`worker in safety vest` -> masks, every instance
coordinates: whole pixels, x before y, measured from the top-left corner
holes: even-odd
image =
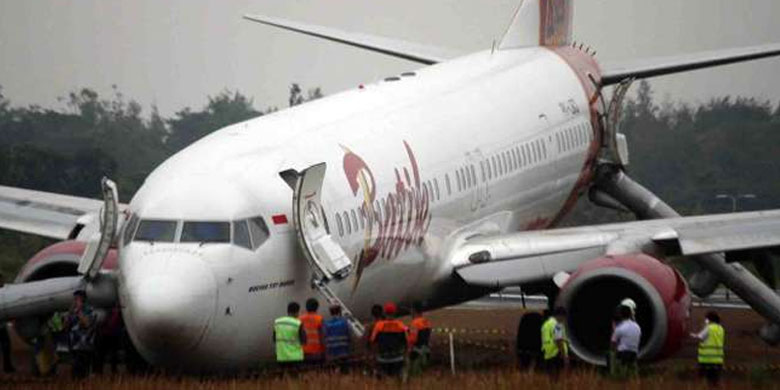
[[[412,307],[412,320],[409,329],[409,343],[411,350],[410,355],[410,372],[413,374],[421,373],[428,362],[430,354],[430,350],[429,346],[432,329],[431,323],[427,318],[423,316],[423,305],[419,302],[415,302]]]
[[[401,321],[395,318],[397,311],[396,304],[389,302],[384,305],[384,311],[386,318],[376,322],[372,330],[370,341],[375,347],[377,353],[376,358],[376,362],[381,373],[390,376],[398,376],[402,374],[408,345],[408,329]]]
[[[715,311],[711,311],[706,314],[704,328],[698,333],[690,335],[699,340],[698,357],[698,362],[700,370],[700,374],[707,379],[713,386],[719,382],[724,363],[725,330],[721,325],[719,316]]]
[[[548,317],[543,324],[541,330],[542,348],[542,352],[544,360],[543,367],[549,373],[556,375],[565,367],[568,366],[568,342],[564,325],[566,313],[565,309],[561,307],[557,307]]]
[[[319,302],[314,298],[309,298],[306,302],[306,313],[299,317],[302,323],[306,336],[306,342],[303,347],[305,359],[306,363],[322,363],[325,358],[325,349],[323,337],[323,317],[317,313],[319,306]]]
[[[298,303],[294,302],[289,302],[287,309],[287,315],[276,319],[274,322],[273,340],[275,344],[277,362],[284,365],[289,366],[300,364],[304,359],[303,345],[306,343],[306,335],[303,329],[301,322],[298,318],[300,307]]]
[[[348,322],[342,315],[342,308],[337,305],[332,305],[330,309],[331,318],[325,320],[323,325],[324,333],[324,338],[326,353],[328,360],[340,365],[344,368],[343,364],[349,357],[351,353],[351,336]]]

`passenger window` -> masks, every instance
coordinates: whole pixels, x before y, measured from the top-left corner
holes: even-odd
[[[382,211],[381,204],[379,200],[375,201],[375,211],[377,219],[380,224],[383,220],[383,216]]]
[[[341,216],[338,212],[335,215],[337,222],[338,229],[339,231],[339,235],[343,237],[344,235],[344,228]]]
[[[456,174],[457,188],[459,192],[462,190],[462,186],[461,182],[462,182],[459,170],[456,170]]]
[[[545,160],[547,159],[547,155],[546,142],[542,141],[540,141],[541,146],[542,150],[542,159]]]
[[[508,167],[506,155],[505,151],[504,153],[501,154],[501,158],[502,164],[503,172],[507,173],[509,172]]]
[[[142,220],[139,225],[133,241],[164,242],[174,242],[176,232],[177,222],[175,221],[153,220]]]
[[[513,170],[517,170],[519,167],[519,161],[516,149],[512,149],[511,152],[513,164]]]
[[[238,246],[251,250],[252,246],[249,231],[246,219],[241,221],[233,221],[233,243]]]
[[[487,178],[486,173],[484,160],[480,162],[480,166],[481,176],[482,182],[485,182]]]
[[[345,231],[347,235],[351,234],[352,233],[352,229],[349,218],[348,214],[345,210],[343,213],[343,217],[345,226]]]
[[[356,214],[353,208],[352,210],[351,208],[350,212],[352,220],[352,226],[354,226],[354,230],[357,231],[358,231],[358,222]]]
[[[365,218],[366,220],[366,215],[362,206],[359,208],[358,209],[358,219],[360,224],[360,228],[361,230],[365,229],[365,225],[366,223]]]
[[[136,214],[132,214],[128,221],[125,225],[123,233],[123,242],[125,246],[130,243],[134,233],[138,225],[139,218]]]
[[[470,165],[470,171],[473,185],[477,185],[477,179],[475,167],[472,163],[472,165]]]
[[[437,201],[440,200],[440,192],[437,178],[434,178],[434,181],[435,193]]]
[[[492,180],[492,172],[489,158],[488,160],[485,161],[485,162],[487,173],[488,180]]]
[[[496,178],[497,177],[499,176],[499,172],[497,166],[495,156],[491,156],[492,169],[495,174]]]
[[[451,195],[451,183],[448,174],[445,174],[445,182],[447,190],[448,196]]]

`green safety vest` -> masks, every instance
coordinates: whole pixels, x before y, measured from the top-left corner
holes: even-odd
[[[702,364],[724,364],[724,352],[725,332],[722,326],[718,324],[712,323],[707,326],[708,331],[708,335],[706,339],[700,342],[698,350],[698,362]]]
[[[288,362],[303,361],[304,357],[303,348],[300,341],[299,331],[302,323],[299,319],[287,316],[276,318],[274,323],[276,358],[278,362]]]
[[[557,343],[555,342],[554,331],[558,323],[554,317],[551,317],[544,322],[541,330],[542,346],[542,351],[544,355],[544,359],[547,360],[554,358],[559,355],[559,349]],[[568,346],[565,340],[565,332],[564,334],[564,355],[568,355]]]

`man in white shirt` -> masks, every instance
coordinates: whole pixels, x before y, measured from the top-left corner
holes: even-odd
[[[620,322],[615,328],[612,335],[611,341],[613,349],[616,351],[617,371],[636,374],[637,366],[637,359],[641,337],[641,328],[633,319],[632,311],[630,307],[623,305],[619,307]]]

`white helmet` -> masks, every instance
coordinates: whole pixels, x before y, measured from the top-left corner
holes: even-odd
[[[631,309],[632,314],[636,314],[635,313],[637,306],[634,300],[633,300],[629,298],[626,298],[620,302],[620,305],[628,307]]]

